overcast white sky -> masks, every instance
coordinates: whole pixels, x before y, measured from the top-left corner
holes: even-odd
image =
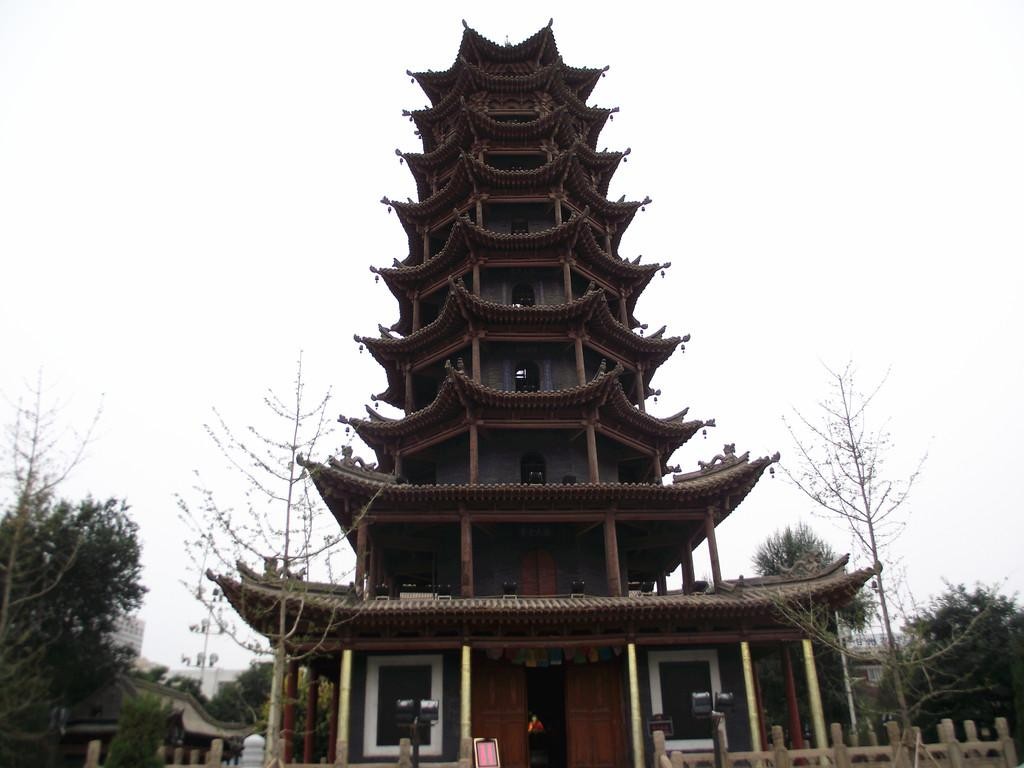
[[[612,66],[590,102],[621,108],[598,146],[634,150],[613,181],[610,197],[654,198],[622,241],[622,255],[675,264],[640,301],[641,320],[694,338],[653,382],[665,392],[652,411],[716,418],[720,426],[673,457],[688,470],[735,440],[739,452],[795,454],[780,418],[795,407],[810,411],[827,384],[822,365],[855,360],[866,383],[893,369],[877,408],[895,436],[892,472],[908,471],[926,450],[930,457],[912,499],[908,529],[896,545],[919,600],[953,582],[1003,583],[1008,592],[1024,588],[1018,437],[1024,424],[1020,261],[1024,253],[1024,3],[990,2],[511,3],[5,2],[0,3],[0,391],[15,398],[40,367],[71,421],[82,423],[103,396],[104,414],[88,460],[64,490],[129,499],[141,528],[146,568],[145,656],[170,666],[202,647],[186,628],[204,615],[181,585],[185,562],[173,494],[189,491],[193,469],[203,469],[226,504],[245,490],[221,468],[201,429],[215,405],[240,428],[259,420],[264,388],[288,389],[299,348],[304,350],[311,391],[334,387],[333,412],[358,413],[385,376],[350,338],[398,317],[390,295],[367,270],[407,253],[402,228],[377,200],[416,194],[394,151],[419,146],[401,110],[426,104],[405,69],[446,69],[455,57],[464,18],[492,40],[517,42],[546,24],[553,6],[559,49],[570,66]],[[811,516],[809,506],[780,478],[766,478],[718,533],[725,574],[751,573],[749,554],[764,536],[786,523],[808,520],[841,552],[851,548],[845,532]],[[230,667],[244,664],[244,655],[222,642],[213,648]]]

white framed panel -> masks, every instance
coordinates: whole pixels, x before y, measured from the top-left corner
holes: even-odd
[[[438,722],[431,727],[432,736],[431,743],[421,745],[419,754],[427,756],[438,756],[442,754],[444,728],[443,670],[443,657],[438,655],[372,656],[367,657],[367,671],[364,702],[364,719],[363,752],[366,757],[399,756],[399,745],[381,745],[377,743],[379,696],[379,681],[381,668],[424,666],[431,666],[431,686],[429,698],[439,701]]]
[[[709,666],[709,673],[712,689],[712,696],[721,690],[718,654],[716,649],[706,649],[702,650],[654,651],[647,652],[652,714],[665,712],[661,682],[660,666],[662,663],[683,662],[706,662]],[[709,737],[705,739],[681,739],[675,738],[666,740],[666,749],[671,750],[688,751],[713,749],[713,742],[710,736],[711,725],[708,720]]]

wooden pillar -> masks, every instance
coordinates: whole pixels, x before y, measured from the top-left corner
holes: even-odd
[[[428,229],[424,229],[422,233],[423,263],[430,259],[430,234]]]
[[[563,275],[563,285],[565,302],[568,303],[573,301],[572,281],[571,274],[571,268],[568,260],[564,260],[562,263]]]
[[[622,595],[621,579],[617,543],[617,536],[614,512],[606,511],[604,522],[604,534],[606,569],[609,596],[617,597]]]
[[[643,364],[638,364],[637,368],[635,386],[635,395],[637,400],[639,412],[645,412],[646,388],[644,377],[645,370]]]
[[[480,279],[480,267],[478,262],[474,262],[472,267],[473,285],[473,294],[476,296],[480,296],[481,292]]]
[[[705,532],[708,545],[714,585],[717,587],[722,581],[720,565],[715,532],[715,512],[714,508],[709,508],[705,517]]]
[[[395,475],[399,477],[402,476],[402,459],[401,450],[396,448],[394,452],[394,471]]]
[[[645,768],[644,761],[644,740],[642,724],[642,714],[640,708],[640,700],[636,650],[636,644],[630,641],[627,645],[627,654],[631,732],[633,759],[633,768]]]
[[[604,245],[606,252],[609,256],[613,256],[612,241],[610,231],[606,231],[604,235]]]
[[[469,484],[474,485],[479,482],[479,452],[478,429],[477,424],[475,420],[470,422],[469,427]]]
[[[689,541],[683,547],[681,559],[681,573],[683,590],[684,594],[690,594],[694,591],[695,579],[692,554],[692,546]]]
[[[619,319],[622,325],[629,328],[629,324],[627,302],[626,295],[624,290],[620,290],[619,295]]]
[[[471,647],[467,644],[463,644],[461,650],[460,704],[460,761],[463,759],[470,760],[472,747],[471,695],[472,688],[471,671]],[[463,754],[464,749],[468,754]]]
[[[285,697],[282,735],[283,747],[283,759],[285,763],[293,762],[293,747],[295,723],[295,710],[297,695],[298,673],[298,663],[295,659],[288,662]]]
[[[474,592],[472,537],[472,525],[468,514],[464,511],[460,515],[461,567],[461,597],[474,597]]]
[[[582,386],[586,384],[586,377],[582,337],[581,332],[577,332],[574,337],[575,359],[578,386]]]
[[[590,483],[599,483],[600,480],[595,427],[592,420],[588,420],[586,426],[586,433],[588,460],[589,480]]]
[[[332,685],[331,701],[328,719],[328,746],[327,763],[334,765],[336,757],[338,726],[338,711],[340,696],[340,680],[335,680]]]
[[[481,383],[481,366],[480,343],[479,335],[474,333],[471,338],[471,352],[472,378],[475,383]]]
[[[412,369],[410,365],[405,365],[404,370],[405,398],[405,409],[407,414],[411,413],[416,410],[415,405],[413,378]]]
[[[783,642],[780,646],[785,683],[788,717],[788,726],[792,749],[804,749],[802,728],[797,699],[793,667],[788,645]]]
[[[368,590],[365,589],[366,565],[366,559],[368,539],[368,524],[364,518],[357,523],[357,534],[356,557],[354,581],[357,594],[366,599]]]
[[[819,749],[827,748],[827,739],[822,702],[814,658],[812,642],[808,639],[803,639],[802,642],[810,706],[814,728],[815,747]]]
[[[412,299],[412,332],[415,332],[419,330],[421,326],[421,301],[418,294],[415,294]]]
[[[749,724],[751,745],[754,751],[765,749],[761,738],[760,713],[757,702],[752,658],[749,643],[741,640],[741,656]]]
[[[349,721],[351,690],[352,649],[344,649],[342,652],[339,679],[339,689],[337,714],[337,739],[335,743],[335,750],[334,765],[343,767],[348,765]]]
[[[555,220],[555,225],[557,226],[563,224],[563,215],[561,203],[561,199],[558,197],[554,197],[553,203]]]
[[[667,594],[667,582],[666,575],[663,571],[657,575],[656,583],[657,593],[659,595],[663,595]]]
[[[661,452],[656,450],[652,457],[652,465],[653,481],[660,484],[663,472],[662,469]]]
[[[307,689],[303,753],[303,761],[308,764],[314,761],[313,753],[315,745],[315,736],[317,716],[317,707],[319,688],[319,677],[310,664],[307,668]]]
[[[483,198],[477,198],[475,202],[476,210],[477,226],[482,227],[484,226],[484,215]]]
[[[371,598],[375,596],[376,586],[380,583],[382,562],[382,552],[375,540],[372,529],[368,532],[369,548],[366,586],[368,594]]]

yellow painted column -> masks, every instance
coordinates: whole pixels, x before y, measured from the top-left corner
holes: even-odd
[[[822,702],[814,658],[812,642],[808,639],[804,639],[802,643],[808,691],[815,734],[815,746],[819,749],[824,749],[828,747]]]
[[[337,734],[335,761],[335,766],[348,766],[349,721],[351,692],[351,681],[352,653],[351,649],[344,649],[342,653],[340,671]]]
[[[765,746],[761,744],[760,713],[757,706],[756,691],[753,673],[753,667],[749,643],[741,640],[741,655],[749,723],[751,737],[750,741],[752,750],[757,751],[763,750]]]
[[[460,757],[466,758],[471,757],[471,746],[470,747],[470,754],[462,755],[461,751],[467,744],[471,745],[472,732],[471,713],[471,649],[469,645],[462,645],[461,674],[460,723]]]
[[[627,643],[627,653],[631,729],[633,749],[633,768],[644,768],[644,749],[642,720],[640,708],[637,660],[635,643]]]

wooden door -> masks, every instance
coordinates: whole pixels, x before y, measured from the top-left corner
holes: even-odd
[[[472,674],[472,729],[474,738],[498,738],[500,758],[503,768],[528,768],[526,680],[524,667],[507,662],[493,661],[486,659],[474,659]]]
[[[566,707],[568,768],[619,768],[626,765],[626,755],[620,663],[613,661],[604,663],[570,664],[566,666]]]
[[[556,594],[557,586],[555,560],[549,552],[542,550],[533,550],[524,555],[521,562],[520,587],[519,594],[523,596],[548,596]]]

